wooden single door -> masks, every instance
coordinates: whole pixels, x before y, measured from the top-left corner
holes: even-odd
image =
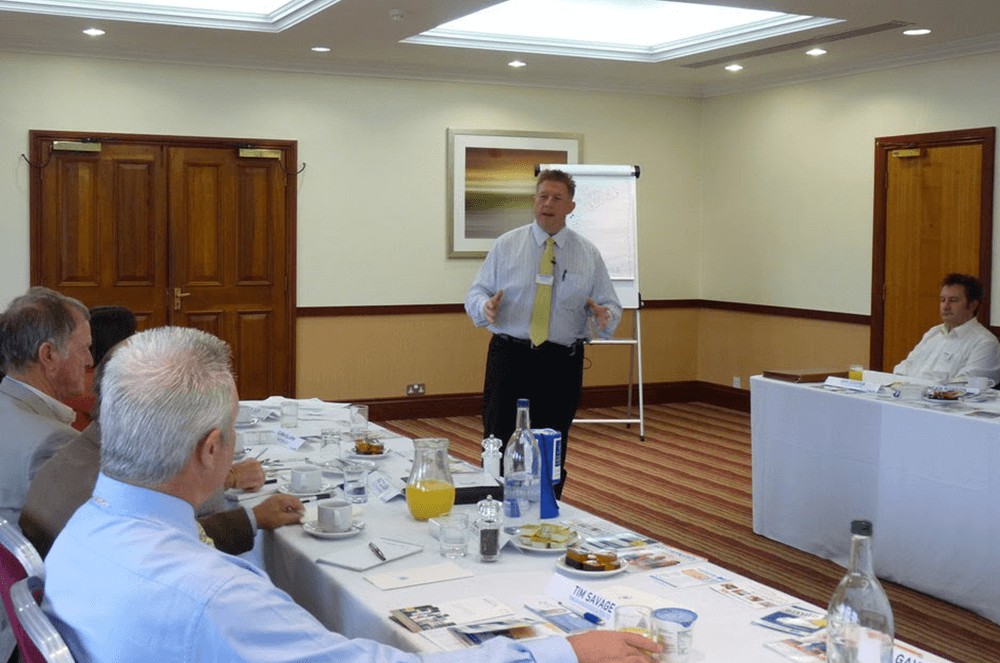
[[[273,386],[287,383],[287,327],[284,173],[278,161],[271,159],[240,159],[232,149],[177,147],[169,148],[169,224],[170,230],[171,316],[174,324],[199,328],[226,340],[234,349],[234,362],[241,398],[260,399],[279,392]]]
[[[979,277],[988,290],[979,310],[979,320],[988,326],[992,228],[993,152],[994,129],[989,129],[884,138],[876,140],[876,176],[871,367],[889,371],[904,358],[930,327],[940,323],[938,308],[941,279],[953,271]]]
[[[295,163],[295,143],[280,144],[280,158],[241,157],[239,148],[213,140],[123,136],[96,138],[101,151],[51,150],[54,140],[80,141],[83,135],[32,131],[32,283],[49,286],[93,306],[111,304],[125,305],[136,313],[141,329],[167,324],[200,328],[226,340],[233,348],[235,373],[241,398],[256,399],[275,394],[294,395],[294,279],[294,173],[288,185],[284,163]]]

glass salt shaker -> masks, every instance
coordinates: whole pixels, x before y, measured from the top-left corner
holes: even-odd
[[[491,434],[488,438],[482,440],[481,444],[483,449],[482,456],[483,467],[485,472],[498,480],[500,479],[500,471],[502,456],[500,449],[502,442],[499,438]]]
[[[482,562],[494,562],[499,558],[500,546],[500,532],[502,524],[502,502],[493,499],[491,494],[487,499],[478,502],[479,516],[475,522],[479,542],[478,551],[478,559]]]

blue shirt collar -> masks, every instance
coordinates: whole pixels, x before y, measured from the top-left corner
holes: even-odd
[[[190,535],[198,540],[198,527],[196,522],[194,509],[188,502],[167,494],[147,488],[130,484],[111,478],[102,472],[98,476],[91,500],[96,506],[116,515],[142,519],[158,522]]]

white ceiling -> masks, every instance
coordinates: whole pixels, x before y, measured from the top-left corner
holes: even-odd
[[[704,97],[969,54],[1000,51],[1000,3],[996,0],[695,0],[689,1],[843,19],[842,23],[658,63],[646,63],[405,44],[401,40],[496,3],[500,0],[343,0],[278,33],[199,28],[32,14],[0,9],[0,50],[232,66],[288,71],[352,74],[382,77],[477,82]],[[895,21],[933,30],[924,37],[904,37],[901,27],[864,33]],[[96,25],[108,31],[100,38],[87,37],[80,30]],[[829,53],[818,58],[804,55],[813,44],[823,46]],[[740,62],[745,68],[736,74],[722,69],[728,62]],[[506,66],[515,57],[529,64],[518,69]],[[330,46],[330,53],[313,53],[310,46]],[[403,11],[403,21],[392,20],[393,10]],[[718,60],[713,65],[691,66]]]

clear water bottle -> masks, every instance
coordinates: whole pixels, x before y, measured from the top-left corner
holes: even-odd
[[[506,447],[503,458],[504,466],[504,531],[514,534],[522,525],[538,522],[541,490],[541,458],[539,446],[531,430],[529,414],[529,400],[520,398],[517,402],[517,421],[515,429]]]
[[[873,571],[872,542],[872,522],[865,520],[856,520],[851,522],[852,544],[848,571],[837,587],[830,601],[827,614],[827,663],[891,663],[893,654],[894,622],[892,610],[885,592]]]

